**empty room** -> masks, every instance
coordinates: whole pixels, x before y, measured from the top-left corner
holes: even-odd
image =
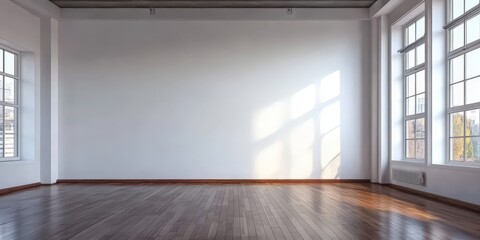
[[[480,239],[480,0],[0,0],[0,240],[114,239],[312,239]]]

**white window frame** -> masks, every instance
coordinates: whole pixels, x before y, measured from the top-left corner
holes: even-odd
[[[402,26],[402,44],[403,48],[397,51],[402,54],[403,62],[402,68],[403,90],[403,142],[404,146],[402,155],[403,160],[422,163],[426,161],[427,157],[427,131],[428,127],[427,114],[427,93],[428,95],[427,87],[426,66],[427,56],[425,51],[424,62],[409,69],[407,67],[408,52],[415,49],[423,44],[425,45],[424,51],[426,50],[427,44],[425,40],[426,32],[426,22],[425,13],[423,12]],[[415,97],[415,108],[417,107],[416,100],[417,93],[416,90],[416,80],[415,83],[415,93],[413,96],[408,96],[408,84],[407,77],[413,74],[416,74],[421,71],[425,71],[424,84],[424,92],[419,94],[424,94],[424,109],[422,113],[416,113],[411,115],[407,115],[407,99],[410,97]],[[424,125],[425,133],[423,138],[407,138],[406,129],[407,131],[407,121],[415,120],[424,118]],[[418,39],[407,46],[407,38],[406,33],[408,28],[422,18],[425,18],[424,36]],[[423,158],[407,158],[408,144],[409,139],[415,141],[415,151],[416,149],[416,140],[424,140],[424,154]],[[417,60],[417,56],[415,53],[415,61]]]
[[[21,78],[20,59],[20,52],[18,51],[3,45],[0,45],[0,49],[12,53],[16,55],[15,63],[15,75],[11,75],[0,71],[0,75],[3,79],[3,84],[2,89],[5,89],[5,82],[4,77],[7,77],[15,79],[14,82],[15,96],[14,104],[3,101],[5,98],[5,92],[2,93],[4,99],[0,99],[0,105],[4,107],[6,106],[15,108],[15,117],[14,136],[15,140],[14,153],[14,157],[4,157],[5,151],[5,127],[4,132],[0,134],[3,136],[3,152],[0,156],[0,161],[16,161],[20,160],[20,142],[19,138],[20,126],[19,127],[20,111],[21,106],[20,103],[20,82]],[[3,57],[3,71],[5,71],[5,53],[0,57]],[[5,110],[3,110],[3,121],[5,124]]]
[[[461,15],[454,19],[452,19],[452,1],[460,1],[458,0],[447,0],[447,19],[448,23],[444,26],[447,41],[446,48],[446,64],[445,64],[447,71],[446,85],[447,91],[446,111],[447,115],[447,149],[446,164],[450,165],[463,166],[479,167],[480,163],[468,162],[465,161],[466,155],[466,138],[476,137],[480,137],[480,136],[474,135],[466,136],[465,114],[468,111],[480,109],[480,102],[470,104],[466,104],[466,88],[465,84],[467,80],[479,77],[477,76],[467,79],[465,74],[466,72],[466,62],[465,60],[466,54],[480,48],[480,39],[478,39],[473,42],[466,44],[467,36],[466,21],[476,16],[480,15],[480,4],[479,4],[465,12]],[[464,59],[464,65],[463,69],[464,75],[464,80],[451,84],[451,60],[462,55]],[[451,135],[451,113],[464,113],[464,132],[462,137],[455,137]],[[451,41],[450,30],[464,23],[464,46],[451,50]],[[463,91],[464,105],[452,107],[451,90],[451,86],[460,83],[464,83]],[[463,152],[463,161],[452,160],[451,155],[451,140],[456,138],[462,138],[464,143]]]

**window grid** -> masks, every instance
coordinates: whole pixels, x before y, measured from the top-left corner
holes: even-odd
[[[404,153],[405,159],[412,160],[424,161],[425,157],[425,122],[426,117],[425,108],[426,92],[425,69],[425,41],[424,37],[425,29],[425,19],[424,15],[420,15],[405,25],[403,29],[404,37],[403,36],[404,48],[399,52],[403,53],[404,59],[404,110],[404,142],[405,146]],[[412,39],[412,33],[414,36]]]
[[[18,53],[2,47],[0,45],[0,126],[0,161],[10,160],[14,160],[18,159],[18,117],[19,111],[18,96],[19,76]]]
[[[465,0],[449,0],[449,16],[450,22],[455,24],[447,24],[446,29],[448,37],[447,65],[448,73],[448,104],[447,108],[448,116],[448,129],[449,145],[448,150],[449,162],[455,164],[470,165],[468,164],[476,165],[480,164],[480,93],[480,72],[478,62],[480,62],[480,20],[479,1]],[[470,24],[477,25],[477,29],[473,28],[469,28]],[[459,8],[462,12],[457,12]]]

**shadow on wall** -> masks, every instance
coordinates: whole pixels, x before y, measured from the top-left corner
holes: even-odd
[[[296,179],[302,179],[317,176],[326,179],[338,179],[341,160],[341,103],[340,99],[341,79],[340,71],[335,71],[316,82],[309,85],[297,92],[287,99],[278,101],[256,112],[253,119],[253,137],[255,145],[254,164],[255,177],[262,179],[273,179],[281,177]],[[282,172],[287,168],[290,172]]]

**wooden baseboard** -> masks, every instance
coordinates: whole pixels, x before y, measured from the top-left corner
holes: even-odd
[[[297,184],[304,183],[302,184],[313,183],[317,184],[320,183],[368,183],[371,181],[368,179],[59,179],[56,183],[84,184],[260,184],[258,183],[267,184]]]
[[[405,192],[415,195],[427,198],[441,202],[458,207],[464,208],[478,212],[480,212],[480,205],[478,205],[466,202],[459,200],[446,197],[430,193],[417,190],[397,185],[391,184],[385,184],[386,186]]]
[[[19,191],[35,187],[41,186],[41,183],[38,182],[36,183],[29,184],[18,186],[8,188],[0,189],[0,195],[3,195]]]

